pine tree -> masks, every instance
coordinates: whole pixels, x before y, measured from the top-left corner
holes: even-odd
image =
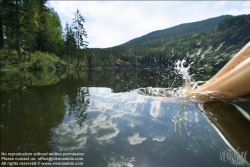
[[[34,49],[34,45],[36,35],[38,31],[39,26],[38,23],[38,10],[39,12],[38,6],[39,8],[37,1],[33,0],[34,1],[24,0],[23,0],[22,11],[21,9],[22,16],[20,17],[21,23],[21,27],[20,31],[22,35],[22,42],[21,44],[24,50],[28,50],[29,52],[29,60],[30,58],[30,51]],[[24,57],[24,62],[25,60],[25,55]]]
[[[12,50],[13,49],[17,49],[18,51],[18,60],[19,64],[22,61],[20,47],[24,47],[24,49],[29,49],[29,53],[30,52],[31,46],[38,30],[38,22],[39,14],[38,12],[42,7],[46,1],[42,0],[1,0],[0,3],[0,9],[1,7],[0,15],[1,13],[0,22],[0,34],[1,32],[0,38],[1,44],[0,48],[2,47],[6,47]]]
[[[61,49],[63,44],[62,30],[61,23],[60,19],[57,13],[52,8],[48,8],[46,7],[40,15],[39,18],[39,31],[38,31],[36,39],[37,43],[37,50],[44,52],[48,52],[57,54],[57,55],[61,53]]]
[[[83,23],[84,25],[85,20],[81,14],[80,13],[78,9],[77,8],[77,12],[75,14],[75,18],[73,20],[73,30],[75,34],[75,38],[77,43],[77,62],[76,67],[80,66],[79,65],[80,49],[83,49],[87,47],[88,45],[88,41],[87,43],[84,39],[84,37],[87,38],[87,31],[86,33]]]
[[[64,34],[65,46],[66,50],[65,52],[68,57],[68,62],[71,63],[72,63],[72,56],[75,49],[76,51],[76,43],[73,30],[72,30],[71,26],[67,25],[69,24],[67,22],[64,30]]]

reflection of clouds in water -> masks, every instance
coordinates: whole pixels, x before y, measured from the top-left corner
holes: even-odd
[[[106,111],[103,109],[112,109],[114,104],[115,103],[109,102],[104,102],[95,100],[91,100],[89,106],[89,111],[88,109],[89,113],[91,110],[96,111],[96,110],[101,111]]]
[[[206,129],[206,121],[201,113],[197,111],[195,105],[188,103],[183,103],[175,99],[169,102],[165,102],[138,94],[134,92],[118,93],[112,93],[112,90],[108,88],[90,88],[90,97],[89,95],[90,105],[86,111],[88,115],[83,125],[80,129],[74,118],[65,119],[63,124],[54,129],[56,145],[60,151],[76,150],[82,148],[90,155],[98,153],[99,157],[95,158],[109,166],[126,166],[131,167],[138,163],[139,159],[133,158],[145,153],[140,152],[141,147],[145,147],[151,153],[163,156],[172,160],[174,156],[178,156],[183,153],[188,156],[190,152],[194,154],[202,154],[219,148],[218,140],[210,135],[211,131]],[[171,119],[177,117],[184,121],[176,125],[178,131],[175,131],[175,124]],[[206,146],[207,150],[202,149]]]
[[[122,113],[129,113],[127,112],[135,113],[135,112],[137,108],[138,104],[144,104],[145,102],[145,97],[139,95],[135,92],[119,93],[112,93],[112,90],[109,88],[89,88],[91,96],[90,97],[91,99],[90,104],[88,110],[88,112],[94,111],[98,110],[99,111],[105,112],[105,110],[110,109],[114,109],[115,105],[116,105],[117,110]]]
[[[108,165],[106,166],[111,167],[134,167],[133,162],[135,161],[135,157],[131,158],[126,158],[122,156],[116,155],[112,155],[110,156],[104,156],[103,158],[107,163]]]
[[[185,121],[188,122],[199,122],[199,118],[200,120],[199,116],[197,112],[189,111],[185,111]]]
[[[131,122],[126,125],[129,127],[134,128],[135,126],[135,124]]]
[[[135,113],[136,109],[138,104],[134,102],[129,102],[124,105],[124,109],[132,112],[133,113]]]
[[[134,128],[136,126],[141,126],[142,127],[143,126],[143,122],[139,120],[134,118],[127,115],[125,115],[122,119],[126,120],[128,122],[127,125],[129,127]]]
[[[135,113],[137,108],[138,104],[142,104],[145,103],[145,97],[140,96],[139,97],[137,93],[136,95],[128,96],[130,98],[125,100],[127,100],[127,101],[124,106],[126,110],[130,111],[134,113]]]
[[[86,142],[87,137],[78,137],[81,132],[82,136],[86,136],[85,134],[88,129],[91,133],[93,135],[88,137],[94,137],[101,145],[114,142],[113,139],[119,134],[121,130],[116,121],[118,118],[126,121],[126,127],[131,128],[147,126],[141,119],[145,112],[140,113],[141,109],[143,111],[148,100],[148,98],[144,96],[140,95],[136,92],[116,93],[112,93],[112,90],[109,88],[89,88],[90,97],[89,95],[90,103],[86,113],[93,113],[95,116],[90,119],[85,120],[84,125],[80,131],[76,123],[73,124],[72,121],[64,123],[57,128],[56,133],[62,138],[58,139],[60,149],[63,150],[62,145],[68,142],[75,143],[75,146],[69,147],[69,149],[76,149],[84,146]],[[162,115],[171,117],[175,112],[178,116],[180,113],[180,102],[177,105],[169,103],[168,106],[164,107],[164,103],[158,100],[153,100],[150,104],[149,112],[151,116],[152,122],[154,124],[159,124],[170,127],[174,128],[172,124],[166,123],[165,121],[158,119],[152,119],[152,118],[158,118]],[[166,140],[166,136],[165,131],[155,131],[149,127],[151,130],[147,130],[149,137],[152,132],[151,129],[155,132],[152,138],[153,141],[161,142]],[[199,120],[197,112],[187,111],[187,107],[186,110],[183,114],[185,115],[185,122],[198,122]],[[146,140],[146,137],[140,137],[139,133],[134,135],[127,138],[127,139],[131,145],[139,144]],[[169,111],[171,108],[171,112],[163,112],[165,111]]]
[[[156,141],[161,142],[165,140],[166,138],[166,137],[162,135],[163,136],[157,136],[159,135],[155,136],[152,138],[155,142]]]
[[[102,114],[95,118],[90,120],[86,121],[84,125],[80,128],[78,124],[77,125],[76,120],[72,120],[66,123],[63,123],[56,128],[54,130],[54,140],[59,151],[70,151],[77,149],[84,148],[86,143],[87,137],[86,135],[88,128],[97,140],[104,140],[108,143],[111,138],[116,137],[119,132],[118,127],[117,129],[116,124],[113,124],[111,120],[106,116]]]
[[[140,115],[140,113],[136,113],[139,104],[145,104],[146,100],[145,97],[139,95],[135,92],[119,93],[112,93],[111,89],[107,88],[90,88],[90,92],[100,93],[101,94],[96,94],[93,96],[98,96],[98,98],[93,98],[95,97],[90,96],[90,105],[87,111],[90,112],[94,112],[98,111],[103,113],[102,118],[105,114],[106,115],[106,119],[113,120],[117,118],[120,118],[127,121],[129,127],[134,127],[138,125],[142,125],[143,123],[134,117]],[[112,128],[116,130],[116,134],[118,130],[117,128]],[[99,116],[95,119],[97,120],[100,119]],[[92,127],[94,126],[95,128],[95,123],[94,121]],[[103,127],[103,125],[99,123],[100,124],[98,125]]]
[[[159,117],[160,116],[161,106],[161,101],[155,100],[151,102],[150,115],[155,118]]]
[[[98,87],[100,88],[96,87],[92,87],[94,88],[88,88],[89,90],[89,94],[91,95],[95,95],[99,96],[102,95],[100,96],[106,95],[110,95],[112,92],[113,91],[109,88],[104,88]]]
[[[127,138],[129,139],[127,139],[131,145],[134,145],[139,144],[146,140],[146,136],[145,138],[138,136],[141,134],[138,133],[130,137]]]
[[[56,128],[54,130],[54,139],[59,150],[60,151],[69,151],[77,149],[84,148],[86,143],[87,137],[81,135],[84,134],[87,132],[87,127],[85,126],[81,127],[81,130],[78,125],[77,127],[75,121],[69,121],[71,122],[61,124]]]
[[[116,124],[113,124],[110,118],[109,120],[108,117],[103,114],[101,114],[97,116],[97,118],[90,120],[86,123],[88,124],[88,122],[91,122],[91,124],[89,124],[89,128],[91,131],[91,133],[96,134],[96,139],[99,140],[108,140],[116,136],[119,132],[119,131],[116,126]]]
[[[195,122],[199,122],[198,115],[199,114],[195,112],[194,114],[195,116]]]

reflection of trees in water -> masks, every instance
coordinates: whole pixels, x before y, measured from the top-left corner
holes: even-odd
[[[65,101],[67,108],[68,115],[71,116],[73,113],[74,115],[76,120],[80,127],[81,127],[87,116],[87,115],[86,111],[89,105],[90,101],[89,99],[86,99],[86,96],[89,96],[89,89],[87,88],[78,88],[78,92],[76,96],[77,97],[70,97],[68,94],[65,98]]]
[[[61,93],[57,92],[56,86],[47,86],[43,87],[33,87],[24,89],[5,91],[1,91],[1,152],[50,152],[52,149],[52,143],[49,143],[51,136],[51,129],[60,123],[63,119],[64,113],[63,97]]]
[[[79,93],[77,97],[77,104],[75,110],[79,112],[74,112],[76,120],[80,127],[82,126],[82,124],[86,118],[87,114],[86,113],[86,109],[88,108],[90,101],[91,100],[87,99],[85,101],[85,96],[89,96],[89,92],[88,88],[83,88],[80,90],[79,88]]]
[[[74,114],[76,120],[80,127],[81,127],[87,116],[87,115],[86,111],[89,105],[90,101],[90,100],[86,98],[86,97],[90,95],[89,93],[89,89],[86,87],[81,87],[82,83],[82,82],[79,77],[79,73],[77,73],[77,82],[74,81],[73,76],[74,75],[69,76],[68,80],[67,89],[68,94],[65,97],[65,105],[67,106],[66,110],[67,110],[69,116],[72,116],[70,115]]]
[[[201,111],[209,122],[216,130],[225,142],[236,154],[237,151],[240,155],[243,152],[250,150],[250,143],[249,141],[250,137],[250,133],[249,128],[250,130],[249,111],[249,104],[244,101],[235,101],[231,103],[218,102],[208,103],[199,104],[198,106]],[[250,164],[250,157],[246,155],[246,159]]]
[[[68,94],[73,100],[74,114],[80,127],[86,118],[86,110],[89,104],[89,100],[85,98],[88,93],[88,89],[79,89],[81,84],[86,83],[85,73],[81,73],[81,76],[73,75],[55,85],[25,87],[22,78],[19,83],[19,89],[14,88],[0,91],[1,99],[1,120],[0,124],[1,132],[1,152],[51,152],[53,148],[53,143],[51,143],[51,137],[52,133],[51,130],[62,122],[64,116],[65,106],[63,102],[65,95]]]

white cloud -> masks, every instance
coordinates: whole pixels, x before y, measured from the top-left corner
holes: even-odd
[[[230,14],[235,15],[244,14],[248,14],[250,10],[250,2],[232,1],[186,1],[131,1],[48,1],[48,4],[54,8],[58,13],[61,19],[63,26],[65,25],[66,21],[71,23],[77,8],[86,20],[85,27],[88,33],[87,41],[89,42],[89,47],[100,47],[102,48],[115,46],[126,42],[134,38],[144,35],[153,31],[168,28],[179,24],[197,21],[221,15]]]
[[[244,8],[249,8],[250,6],[250,1],[247,1],[243,3],[242,6]]]
[[[246,8],[242,9],[244,8],[241,9],[233,8],[235,9],[230,9],[228,12],[233,15],[237,15],[246,14],[246,13],[250,11],[250,7]],[[249,14],[250,13],[248,13],[248,14]]]
[[[218,1],[214,6],[215,9],[221,8],[223,6],[228,2],[225,1]]]

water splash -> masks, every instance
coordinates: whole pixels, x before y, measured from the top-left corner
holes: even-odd
[[[184,88],[180,89],[182,93],[183,94],[184,94],[189,91],[191,90],[191,76],[193,76],[189,74],[189,70],[191,66],[193,63],[188,64],[187,68],[186,66],[185,68],[184,63],[187,61],[184,59],[180,61],[180,60],[177,61],[175,65],[175,70],[176,70],[178,74],[182,75],[182,79],[184,80]]]
[[[157,88],[159,87],[153,88],[154,87],[140,88],[138,92],[139,93],[145,95],[163,97],[177,97],[182,96],[187,94],[187,92],[191,90],[191,84],[195,86],[197,86],[197,83],[195,82],[191,82],[192,76],[189,71],[193,63],[191,63],[186,66],[186,59],[181,59],[183,60],[177,60],[174,64],[173,68],[169,69],[166,70],[168,70],[165,74],[166,76],[164,77],[163,75],[165,81],[169,81],[169,77],[173,78],[173,79],[169,84],[167,88]],[[182,80],[183,84],[176,86],[176,83],[181,83]]]

